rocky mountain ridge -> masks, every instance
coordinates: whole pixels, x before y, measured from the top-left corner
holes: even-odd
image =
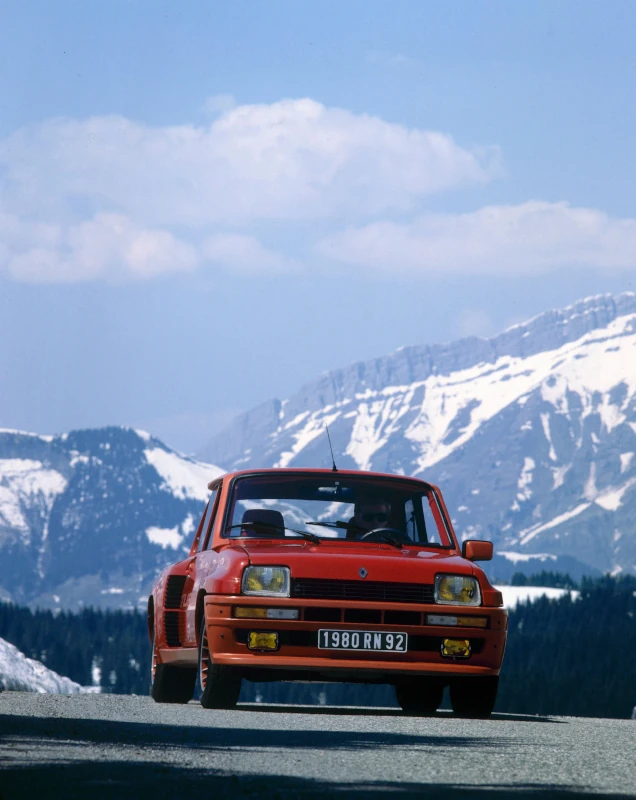
[[[73,432],[55,437],[0,430],[0,585],[0,599],[49,608],[144,606],[150,585],[160,569],[184,555],[207,498],[207,483],[224,469],[332,465],[323,426],[328,423],[338,466],[416,475],[441,485],[460,538],[492,538],[498,555],[488,568],[493,579],[506,580],[516,571],[566,570],[573,575],[636,572],[636,295],[592,298],[538,317],[489,340],[470,339],[442,346],[405,348],[392,355],[325,374],[285,401],[273,400],[239,417],[194,459],[183,456],[146,433],[118,427]]]
[[[573,559],[586,567],[585,571],[636,572],[636,461],[636,294],[587,298],[565,309],[548,312],[490,339],[469,338],[446,345],[404,347],[392,355],[329,372],[284,401],[272,400],[242,415],[198,454],[229,469],[259,467],[330,466],[329,452],[324,431],[328,424],[338,466],[414,475],[441,484],[460,536],[491,538],[512,564],[523,565],[529,560]]]
[[[0,431],[0,580],[0,599],[54,608],[76,608],[84,606],[129,607],[145,605],[152,580],[164,566],[186,553],[207,499],[207,483],[222,472],[219,468],[178,454],[147,433],[124,428],[112,427],[95,430],[76,431],[59,436],[41,436],[15,431]]]

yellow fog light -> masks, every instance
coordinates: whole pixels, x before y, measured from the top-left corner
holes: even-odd
[[[442,656],[456,658],[468,658],[471,654],[471,648],[469,640],[444,638],[442,642],[441,652]]]
[[[248,648],[252,650],[278,650],[278,633],[254,632],[249,632],[248,637]]]
[[[263,608],[251,607],[234,607],[234,617],[239,618],[267,618],[267,609]]]

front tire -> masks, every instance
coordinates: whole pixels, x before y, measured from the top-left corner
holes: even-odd
[[[240,694],[242,679],[236,669],[222,665],[213,664],[209,650],[205,615],[202,620],[199,641],[198,680],[201,691],[200,700],[202,707],[210,709],[231,709],[235,707]]]
[[[442,682],[434,680],[415,680],[396,684],[395,689],[397,702],[404,711],[413,714],[434,714],[441,704],[443,696],[444,686]]]
[[[450,685],[450,698],[453,711],[459,716],[484,719],[490,716],[494,708],[496,700],[499,680],[499,676],[485,676],[455,679]]]
[[[153,635],[151,663],[151,695],[155,702],[160,703],[186,704],[193,696],[196,674],[196,670],[158,663],[155,638]]]

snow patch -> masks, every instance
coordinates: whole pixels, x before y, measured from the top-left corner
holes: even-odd
[[[580,592],[575,590],[571,590],[549,587],[537,587],[525,586],[521,587],[511,586],[496,586],[495,588],[502,593],[504,605],[508,610],[513,609],[520,603],[533,602],[542,597],[546,597],[551,600],[559,599],[568,593],[573,601],[580,597]]]
[[[550,415],[547,413],[540,414],[542,426],[544,433],[549,445],[549,458],[553,461],[557,461],[557,457],[556,454],[551,437],[550,428],[550,421],[549,423]]]
[[[623,473],[627,471],[633,458],[634,454],[633,452],[620,453],[621,473]]]
[[[624,483],[623,487],[607,490],[595,498],[595,503],[605,509],[613,512],[618,510],[622,503],[623,496],[632,486],[636,484],[636,477]]]
[[[323,409],[310,415],[304,428],[293,435],[294,442],[291,449],[282,453],[279,460],[274,466],[280,468],[285,468],[292,462],[296,455],[306,448],[309,444],[319,437],[321,434],[325,436],[325,442],[326,452],[328,455],[329,449],[326,435],[325,426],[331,425],[339,416],[341,412],[329,413],[333,408],[333,406],[328,406]],[[306,415],[302,414],[295,417],[296,420],[300,418],[306,419]]]
[[[48,443],[52,442],[55,437],[51,435],[36,434],[36,433],[16,429],[4,428],[0,428],[0,434],[6,434],[13,435],[26,436],[36,438]]]
[[[582,513],[590,507],[591,503],[587,502],[580,505],[556,517],[547,523],[539,524],[520,532],[520,543],[524,545],[540,533],[558,526],[574,518]]]
[[[23,506],[40,505],[43,517],[47,519],[56,497],[65,491],[67,482],[63,475],[57,471],[46,467],[40,461],[27,459],[0,459],[0,524],[4,523],[7,527],[14,528],[26,534],[30,534],[30,526],[23,514]],[[46,538],[48,529],[46,525],[42,538]]]
[[[208,497],[208,483],[224,472],[218,467],[181,456],[174,452],[157,448],[144,451],[147,462],[152,465],[163,480],[162,489],[170,492],[180,499],[192,499],[206,501]]]
[[[536,559],[543,561],[548,560],[556,561],[557,557],[556,555],[544,553],[531,554],[519,553],[507,551],[505,552],[501,551],[497,554],[514,563],[521,563]]]
[[[634,339],[633,325],[636,320],[636,314],[616,318],[606,327],[590,331],[578,340],[567,343],[554,351],[542,352],[526,358],[503,356],[494,363],[483,363],[442,376],[432,375],[425,381],[410,387],[424,386],[424,398],[418,415],[404,435],[421,449],[416,474],[444,459],[474,436],[479,427],[514,402],[523,405],[529,394],[539,388],[543,399],[553,405],[557,413],[568,413],[568,392],[578,394],[586,416],[598,409],[606,424],[613,425],[619,420],[606,397],[615,386],[625,383],[630,396],[636,393],[636,361],[628,351]],[[459,412],[473,402],[469,422],[457,438],[447,441],[448,428]],[[605,351],[609,340],[617,347],[610,354]],[[602,399],[599,407],[594,407],[600,392]]]
[[[524,460],[524,464],[518,480],[517,487],[519,491],[516,498],[521,501],[527,501],[532,495],[532,491],[529,487],[533,478],[533,471],[535,468],[535,463],[532,458],[526,457]]]
[[[551,468],[553,476],[553,484],[552,489],[553,491],[559,488],[563,485],[565,481],[565,477],[567,473],[571,468],[573,464],[570,464],[559,467],[555,467]]]
[[[93,657],[91,665],[91,678],[93,687],[101,687],[101,676],[102,672],[99,660],[95,657]]]
[[[88,691],[86,689],[68,678],[61,676],[44,666],[41,662],[28,658],[13,645],[3,639],[0,639],[0,686],[7,690],[43,693],[72,694]]]
[[[611,403],[608,395],[607,394],[603,396],[601,404],[598,408],[598,412],[602,422],[608,432],[610,432],[615,428],[622,424],[625,420],[625,416],[621,412],[619,408]]]
[[[411,474],[418,475],[459,449],[474,436],[481,426],[513,404],[524,405],[532,394],[538,392],[560,414],[570,414],[570,397],[578,396],[575,407],[583,409],[583,417],[598,412],[606,428],[611,429],[621,423],[621,411],[610,400],[612,389],[623,384],[629,397],[636,395],[636,359],[633,354],[636,337],[636,314],[631,313],[617,318],[607,325],[588,332],[577,340],[550,351],[543,351],[527,357],[502,356],[494,362],[484,362],[443,375],[435,372],[422,381],[365,390],[312,413],[302,412],[273,434],[274,438],[281,433],[291,435],[293,445],[285,449],[275,466],[286,467],[323,432],[326,418],[354,418],[350,436],[344,450],[362,470],[372,468],[374,458],[396,432],[413,446],[415,462]],[[558,461],[551,435],[550,416],[546,414],[542,419],[552,461]]]
[[[309,416],[310,412],[308,410],[297,415],[291,420],[284,425],[283,430],[288,430],[293,427],[296,427]]]
[[[583,494],[585,498],[590,501],[594,500],[598,494],[598,491],[596,487],[596,465],[593,461],[590,465],[589,475],[585,485]]]

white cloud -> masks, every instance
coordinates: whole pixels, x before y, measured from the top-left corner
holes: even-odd
[[[402,127],[371,116],[328,107],[309,99],[285,100],[268,105],[236,106],[232,95],[218,95],[207,100],[205,109],[215,116],[207,126],[151,127],[116,115],[80,120],[57,118],[17,131],[0,142],[0,270],[17,280],[29,282],[146,279],[165,273],[189,272],[204,264],[245,273],[289,272],[298,268],[298,263],[265,247],[246,230],[257,221],[293,223],[304,220],[334,219],[356,221],[366,216],[415,208],[421,197],[462,184],[488,181],[498,173],[498,149],[470,151],[459,146],[446,134]]]
[[[327,107],[309,98],[230,108],[204,128],[191,125],[153,127],[115,116],[95,117],[86,120],[56,119],[18,131],[0,142],[0,161],[5,209],[24,217],[53,219],[87,217],[100,212],[124,214],[142,225],[204,227],[262,219],[296,220],[346,216],[351,219],[395,209],[410,209],[420,197],[455,186],[490,180],[498,171],[498,150],[472,152],[457,145],[449,135],[388,123],[377,117]]]
[[[98,214],[91,220],[70,226],[33,224],[20,222],[14,217],[0,217],[0,235],[5,234],[10,245],[0,256],[0,267],[16,280],[34,283],[61,283],[78,282],[102,278],[112,279],[133,278],[143,279],[170,272],[192,271],[199,265],[199,256],[194,248],[165,231],[139,227],[121,214]]]
[[[534,201],[515,206],[494,206],[461,215],[435,214],[421,216],[409,223],[375,222],[362,227],[349,229],[323,240],[317,247],[322,254],[343,262],[383,271],[430,274],[437,273],[531,275],[565,267],[587,267],[619,270],[636,266],[636,219],[613,219],[598,210],[572,207],[567,204]]]
[[[208,238],[203,244],[201,251],[206,261],[224,267],[230,271],[246,274],[251,274],[294,271],[299,268],[298,264],[291,259],[267,249],[256,239],[251,236],[235,234],[221,234]]]

